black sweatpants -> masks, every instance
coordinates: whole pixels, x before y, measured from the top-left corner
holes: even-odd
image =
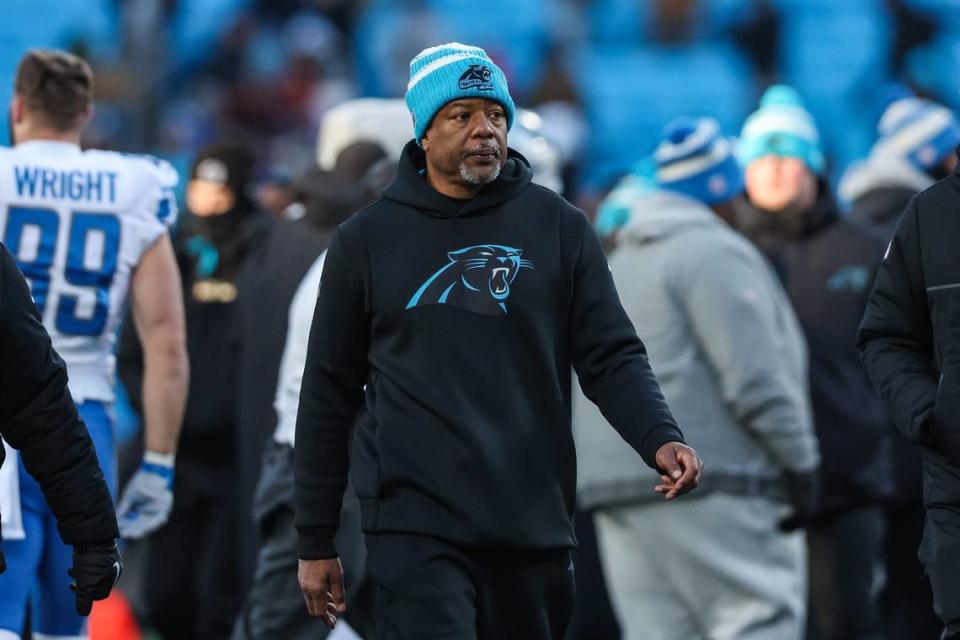
[[[563,640],[574,601],[574,574],[570,550],[465,549],[430,537],[405,534],[367,535],[367,571],[376,588],[377,640]]]

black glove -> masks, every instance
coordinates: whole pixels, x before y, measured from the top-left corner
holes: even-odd
[[[75,580],[70,586],[76,597],[76,608],[79,615],[86,616],[90,614],[93,601],[107,598],[122,572],[122,559],[114,540],[106,542],[74,545],[73,566],[67,573]]]
[[[0,574],[4,573],[6,569],[6,567],[5,558],[3,554],[2,549],[0,549]]]
[[[778,525],[780,530],[784,532],[791,532],[810,525],[818,509],[820,497],[820,489],[819,476],[816,470],[797,473],[787,472],[784,477],[787,493],[787,498],[792,510],[790,514],[780,521]]]

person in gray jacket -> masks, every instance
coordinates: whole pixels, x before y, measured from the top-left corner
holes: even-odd
[[[650,361],[671,407],[710,460],[710,473],[704,476],[700,495],[665,505],[648,498],[647,490],[660,479],[636,463],[602,424],[603,417],[579,396],[575,405],[574,427],[580,461],[579,498],[581,507],[594,510],[601,555],[610,595],[626,640],[779,640],[802,637],[806,614],[806,557],[804,535],[798,528],[813,508],[815,473],[819,460],[807,393],[806,346],[797,320],[772,268],[750,243],[727,225],[743,189],[742,173],[715,119],[681,119],[670,124],[655,155],[657,190],[636,197],[629,221],[620,231],[609,263],[625,309],[648,347]]]

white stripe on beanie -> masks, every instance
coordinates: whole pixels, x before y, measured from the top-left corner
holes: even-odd
[[[476,54],[470,53],[459,53],[441,57],[429,63],[417,72],[410,80],[407,87],[408,91],[429,75],[444,67],[462,60],[481,57]]]
[[[753,139],[771,133],[778,133],[797,136],[802,139],[815,143],[819,142],[819,134],[808,113],[802,108],[784,105],[780,105],[762,108],[749,118],[743,130],[741,138],[746,139]]]
[[[681,161],[669,163],[658,167],[656,174],[657,180],[662,183],[675,182],[686,179],[704,172],[726,160],[731,155],[731,144],[726,138],[718,138],[708,147],[704,149],[702,153]]]
[[[875,143],[874,150],[878,153],[890,153],[899,157],[907,156],[915,151],[925,143],[933,138],[950,124],[953,119],[952,114],[945,108],[940,109],[934,109],[929,113],[892,134],[881,138]]]

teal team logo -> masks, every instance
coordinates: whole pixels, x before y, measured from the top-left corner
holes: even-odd
[[[449,304],[486,315],[502,315],[507,313],[507,300],[511,293],[511,288],[522,269],[534,269],[534,263],[522,258],[523,250],[503,245],[483,244],[452,251],[447,254],[449,262],[435,272],[421,285],[408,302],[407,310],[417,306],[440,304]]]

